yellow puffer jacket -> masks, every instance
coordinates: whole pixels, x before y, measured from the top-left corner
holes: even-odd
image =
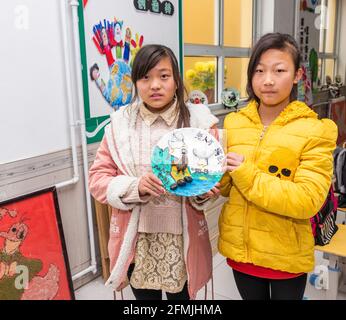
[[[221,194],[230,198],[224,205],[219,220],[220,233],[218,247],[221,254],[238,262],[252,263],[256,265],[293,273],[308,272],[312,270],[314,265],[314,241],[309,219],[319,210],[325,199],[330,186],[333,169],[333,158],[332,153],[336,146],[337,128],[334,122],[328,119],[318,120],[317,114],[302,102],[296,101],[290,103],[266,130],[262,124],[257,109],[257,104],[254,100],[237,113],[230,114],[225,118],[224,127],[227,131],[227,151],[244,155],[245,161],[231,173],[226,173],[221,181]]]

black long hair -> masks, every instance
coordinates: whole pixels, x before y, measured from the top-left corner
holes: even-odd
[[[179,108],[179,116],[177,126],[177,128],[188,127],[190,126],[190,113],[185,103],[184,97],[185,89],[183,82],[180,75],[179,66],[178,62],[172,50],[164,45],[153,44],[149,44],[144,46],[138,51],[133,62],[131,77],[135,88],[135,92],[132,101],[133,103],[138,97],[138,91],[136,85],[137,81],[141,79],[152,69],[159,63],[161,59],[167,57],[170,59],[172,67],[174,80],[177,87],[176,92],[177,103]]]
[[[248,101],[255,99],[259,103],[259,98],[255,94],[252,85],[252,79],[255,72],[257,66],[263,53],[270,49],[277,49],[282,51],[286,51],[291,54],[295,69],[296,73],[300,67],[301,61],[301,56],[300,51],[298,45],[296,41],[291,35],[279,33],[268,33],[260,38],[254,47],[253,47],[247,71],[247,87]],[[298,85],[294,84],[290,96],[290,101],[293,101],[297,99],[297,86]]]

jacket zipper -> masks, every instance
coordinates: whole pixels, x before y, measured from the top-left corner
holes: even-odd
[[[246,201],[245,204],[245,212],[244,223],[245,227],[244,238],[244,243],[246,251],[246,260],[249,261],[250,259],[248,247],[249,227],[249,218],[248,205]],[[269,126],[263,126],[263,128],[260,135],[254,154],[253,159],[254,163],[255,163],[257,159],[257,155],[259,147],[266,133]]]

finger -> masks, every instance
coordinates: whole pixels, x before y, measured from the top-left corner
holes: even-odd
[[[215,187],[211,189],[211,193],[212,192],[214,196],[219,194],[220,192],[221,191],[217,188]]]
[[[151,190],[157,194],[160,195],[164,193],[165,191],[162,187],[158,186],[155,184],[149,183],[151,182],[146,181],[145,186],[147,188]]]
[[[215,188],[214,190],[214,188],[210,190],[210,194],[209,197],[211,198],[215,198],[213,197],[219,196],[217,195],[221,192],[219,190]]]
[[[150,173],[148,174],[147,174],[142,177],[143,181],[143,183],[142,184],[159,193],[164,193],[165,191],[165,190],[162,186],[162,182],[154,175]]]
[[[158,184],[156,181],[150,180],[146,182],[156,190],[157,190],[157,192],[161,193],[165,193],[165,190],[162,184]]]
[[[240,154],[234,153],[231,153],[227,154],[227,158],[226,156],[227,161],[229,160],[233,160],[241,162],[245,161],[244,160],[244,156]]]
[[[143,189],[145,192],[146,193],[147,193],[153,196],[158,197],[160,196],[160,194],[154,190],[152,189],[148,186],[144,186]]]
[[[226,163],[228,163],[228,164],[232,162],[241,162],[239,163],[243,162],[242,156],[237,157],[231,156],[233,157],[229,157],[226,159]]]
[[[214,196],[212,195],[214,195],[212,191],[211,190],[206,193],[205,194],[205,198],[209,198]]]
[[[225,172],[231,172],[240,166],[229,165],[225,167],[224,166]]]
[[[148,173],[147,176],[147,178],[159,185],[161,186],[163,185],[161,180],[155,175],[152,173]]]
[[[233,158],[237,156],[238,156],[238,154],[233,152],[228,152],[230,153],[226,154],[226,158]]]
[[[235,165],[239,166],[241,164],[243,164],[241,163],[243,162],[238,159],[230,159],[227,161],[227,165]]]

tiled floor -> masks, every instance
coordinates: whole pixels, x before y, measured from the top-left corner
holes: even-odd
[[[214,299],[219,300],[236,300],[241,299],[235,284],[232,271],[227,265],[224,258],[220,254],[216,254],[213,259],[214,273]],[[100,277],[78,289],[75,293],[77,300],[113,300],[113,291],[110,289],[105,287],[104,284],[103,279]],[[308,281],[305,292],[305,299],[314,300],[324,300],[326,292],[325,290],[317,290]],[[134,297],[129,286],[123,291],[124,299],[133,301]],[[327,262],[320,253],[316,252],[316,264],[327,264]],[[198,292],[197,299],[204,300],[205,290],[203,289]],[[211,282],[208,283],[207,299],[212,299],[211,290]],[[339,292],[337,299],[346,300],[346,294]],[[120,299],[120,293],[117,293],[117,299]]]

